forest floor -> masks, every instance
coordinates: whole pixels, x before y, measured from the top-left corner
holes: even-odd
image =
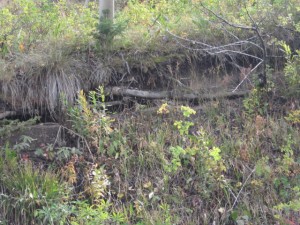
[[[299,124],[293,120],[292,112],[299,107],[299,100],[285,96],[281,86],[262,90],[256,89],[254,80],[245,80],[237,92],[244,92],[241,96],[231,98],[234,90],[243,79],[243,74],[230,74],[214,73],[216,67],[212,67],[203,74],[193,72],[191,76],[184,76],[185,83],[181,93],[201,93],[199,97],[190,99],[146,98],[141,97],[118,95],[114,97],[108,96],[109,102],[106,106],[103,100],[105,91],[100,89],[86,94],[80,93],[76,106],[69,106],[65,109],[68,116],[58,123],[47,123],[51,117],[42,117],[42,123],[34,121],[15,122],[8,120],[2,121],[2,137],[0,142],[3,148],[8,141],[12,144],[5,149],[16,149],[18,161],[49,172],[46,168],[53,167],[60,180],[73,187],[68,200],[59,201],[57,207],[69,207],[75,203],[76,209],[66,211],[64,217],[74,221],[86,211],[87,205],[76,205],[85,199],[90,200],[92,217],[81,219],[81,224],[93,224],[93,220],[103,223],[140,224],[297,224],[299,220],[299,212],[293,204],[297,204],[300,172],[299,155]],[[282,73],[277,72],[269,83],[282,80]],[[57,222],[59,213],[55,210],[49,210],[49,215]],[[34,209],[43,215],[48,207]],[[161,89],[152,88],[152,93],[159,93]],[[108,218],[101,216],[100,212],[108,213]],[[201,96],[222,96],[202,99]],[[76,218],[70,217],[71,213],[76,213]],[[231,93],[228,97],[222,97],[225,93]],[[113,107],[109,104],[117,102]],[[38,201],[37,195],[33,200]],[[105,208],[96,208],[100,205]]]
[[[264,1],[253,4],[249,1],[246,6],[224,1],[218,3],[193,1],[194,9],[185,0],[172,4],[168,1],[129,1],[113,22],[97,23],[98,8],[93,3],[87,7],[77,4],[67,7],[69,3],[62,1],[55,3],[16,0],[1,9],[0,54],[0,224],[65,224],[78,225],[123,224],[148,225],[152,224],[251,225],[269,224],[300,225],[300,112],[299,53],[296,49],[299,44],[298,10],[293,7],[282,10],[282,3]],[[257,27],[252,25],[254,20],[264,22]],[[212,10],[218,10],[229,18],[222,17]],[[296,22],[290,22],[292,14]],[[262,73],[266,81],[261,82]],[[237,24],[247,24],[244,28]]]

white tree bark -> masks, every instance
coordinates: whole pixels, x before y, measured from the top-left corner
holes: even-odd
[[[112,19],[111,20],[114,18],[114,0],[99,0],[99,10],[100,18]]]

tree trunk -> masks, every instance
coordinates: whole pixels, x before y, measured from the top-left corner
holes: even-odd
[[[111,21],[114,17],[114,0],[99,0],[99,10],[100,18],[111,19]]]

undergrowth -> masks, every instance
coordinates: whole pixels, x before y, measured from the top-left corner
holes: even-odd
[[[33,155],[24,155],[24,149],[30,147],[31,138],[24,136],[19,144],[11,143],[0,147],[0,224],[189,224],[299,224],[300,143],[299,88],[299,56],[293,54],[287,44],[281,43],[286,55],[285,75],[282,79],[284,86],[269,82],[266,88],[254,87],[245,99],[232,101],[224,99],[205,102],[197,110],[188,105],[163,103],[152,116],[126,111],[119,115],[109,113],[105,104],[105,89],[101,86],[95,91],[83,91],[81,84],[85,77],[92,82],[100,78],[89,74],[103,75],[105,71],[91,73],[90,68],[83,67],[89,63],[102,66],[95,58],[95,53],[103,53],[95,41],[102,41],[112,46],[108,50],[131,47],[134,51],[155,48],[160,49],[167,46],[178,47],[178,44],[167,45],[172,34],[190,38],[200,34],[214,43],[225,41],[219,29],[220,24],[195,1],[148,1],[130,1],[116,19],[116,24],[108,24],[108,29],[96,31],[97,22],[95,5],[84,8],[76,4],[71,8],[65,0],[54,3],[43,1],[17,0],[1,10],[0,19],[1,57],[1,78],[8,76],[9,85],[1,87],[30,109],[41,105],[54,111],[60,99],[69,103],[64,106],[71,124],[69,129],[81,148],[47,146],[42,149],[34,149]],[[276,20],[279,24],[299,30],[299,8],[293,7],[298,1],[290,1],[284,11],[280,7],[285,1],[238,2],[234,1],[200,1],[209,9],[215,10],[234,22],[248,25],[252,23],[248,13],[257,21],[265,17],[267,30],[274,15],[280,13]],[[1,136],[8,136],[24,123],[1,121]],[[30,84],[30,91],[22,89],[20,83]],[[128,20],[127,29],[116,25]],[[283,87],[291,87],[287,92]],[[40,86],[33,88],[37,82]],[[45,85],[52,86],[48,90]]]
[[[126,119],[121,122],[114,120],[105,107],[104,91],[101,86],[96,92],[90,92],[87,97],[80,91],[77,105],[69,109],[74,132],[86,139],[89,146],[79,151],[72,151],[62,159],[64,150],[58,151],[54,158],[49,158],[53,170],[40,170],[36,161],[18,156],[22,151],[15,148],[2,147],[3,156],[1,163],[2,221],[19,221],[24,219],[44,224],[109,224],[213,224],[286,224],[299,222],[299,186],[300,178],[299,149],[300,143],[297,111],[292,110],[285,116],[272,113],[270,107],[263,111],[257,110],[258,105],[254,104],[253,109],[241,107],[238,102],[224,100],[204,104],[200,112],[186,106],[174,106],[167,103],[161,105],[153,117],[143,116],[123,115]],[[22,211],[23,206],[27,208],[26,212]]]

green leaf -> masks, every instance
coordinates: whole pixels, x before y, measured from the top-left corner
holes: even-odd
[[[219,161],[221,159],[221,155],[220,154],[221,150],[217,147],[213,147],[212,151],[211,149],[209,155],[213,157],[215,161]]]
[[[238,212],[237,211],[233,211],[230,216],[231,216],[231,217],[235,222],[237,220],[238,216]]]

